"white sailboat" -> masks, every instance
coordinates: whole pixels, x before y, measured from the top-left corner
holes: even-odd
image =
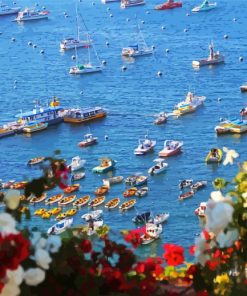
[[[137,34],[138,36],[137,43],[133,45],[131,45],[127,47],[122,49],[122,56],[131,57],[135,57],[147,55],[153,54],[154,50],[153,47],[148,47],[146,43],[143,35],[140,28],[139,24],[137,24]]]

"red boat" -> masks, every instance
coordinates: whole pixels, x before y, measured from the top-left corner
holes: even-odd
[[[93,135],[91,134],[87,134],[84,136],[84,140],[78,143],[78,146],[81,147],[87,147],[92,145],[97,144],[97,137],[93,137]]]
[[[172,0],[168,0],[168,1],[162,4],[155,6],[155,9],[158,10],[163,10],[172,9],[180,7],[182,7],[182,2],[175,2]]]

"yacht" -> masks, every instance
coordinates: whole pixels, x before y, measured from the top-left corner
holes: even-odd
[[[16,14],[22,9],[19,7],[10,7],[7,5],[3,3],[0,3],[0,16],[10,15],[12,14]]]
[[[27,8],[22,11],[19,12],[15,21],[29,21],[34,20],[47,19],[49,14],[49,11],[41,11],[33,9]]]

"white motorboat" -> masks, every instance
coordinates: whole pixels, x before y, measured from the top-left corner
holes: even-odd
[[[162,224],[147,223],[146,225],[146,229],[145,234],[141,235],[142,244],[145,245],[150,243],[159,238],[161,233],[162,233]]]
[[[216,8],[217,7],[217,3],[209,3],[209,1],[208,0],[204,0],[202,4],[199,6],[193,8],[192,11],[193,13],[204,12],[209,11]]]
[[[102,226],[103,226],[103,220],[101,219],[97,220],[95,220],[89,223],[88,222],[87,229],[87,234],[88,236],[92,236],[92,235],[96,234],[98,228]]]
[[[196,183],[191,185],[190,188],[195,191],[200,189],[206,186],[207,185],[207,181],[197,181]]]
[[[195,214],[198,216],[203,218],[204,216],[205,218],[205,214],[207,206],[207,202],[201,202],[199,207],[195,210]]]
[[[70,219],[66,219],[62,220],[55,224],[51,227],[48,229],[47,233],[51,235],[54,234],[59,234],[63,232],[72,225],[73,221],[73,218],[68,218]]]
[[[134,6],[145,5],[145,1],[143,0],[121,0],[121,4],[120,7],[123,8],[133,7]]]
[[[85,176],[85,172],[80,172],[73,174],[71,178],[72,183],[73,182],[84,178]]]
[[[109,185],[112,185],[117,184],[122,182],[124,178],[123,176],[114,176],[116,177],[112,177],[105,179],[103,179],[103,184],[109,187],[111,186]]]
[[[158,214],[155,216],[154,217],[151,221],[152,223],[157,224],[161,224],[167,221],[170,216],[170,214],[168,213],[160,213],[162,214]]]
[[[0,16],[10,15],[12,14],[16,14],[22,9],[19,7],[10,7],[7,5],[3,3],[0,3]]]
[[[222,63],[224,63],[224,57],[219,51],[215,52],[214,51],[214,47],[212,41],[209,45],[209,54],[208,58],[199,60],[198,61],[196,60],[192,62],[192,66],[197,67],[205,66],[206,65],[216,65]]]
[[[167,122],[167,119],[168,117],[166,112],[160,112],[154,122],[154,124],[159,125]]]
[[[102,0],[100,1],[104,4],[116,2],[120,2],[120,0]]]
[[[27,8],[22,11],[19,12],[15,21],[27,21],[36,20],[47,19],[49,14],[49,11],[41,11],[33,9]]]
[[[183,145],[183,142],[181,141],[170,140],[166,140],[164,143],[164,147],[159,153],[159,157],[167,157],[180,153]]]
[[[86,162],[86,160],[81,159],[80,156],[76,156],[72,158],[72,162],[71,163],[68,167],[70,168],[72,172],[75,171],[79,170],[83,168]]]
[[[81,218],[85,220],[85,221],[89,221],[91,219],[97,219],[101,217],[103,213],[103,211],[101,210],[94,210],[96,211],[92,211],[81,216]]]
[[[139,140],[139,144],[137,148],[134,150],[134,154],[137,155],[143,155],[152,151],[156,144],[156,141],[149,139],[147,135],[146,134],[145,139],[141,139]]]
[[[155,165],[151,167],[148,171],[149,174],[152,175],[160,174],[161,172],[165,171],[168,166],[168,164],[163,160],[165,159],[157,158],[159,159],[154,159]]]
[[[81,147],[87,147],[93,145],[97,143],[98,138],[93,136],[93,134],[89,133],[84,135],[84,140],[78,143],[78,146]]]
[[[148,194],[149,188],[147,186],[143,186],[145,187],[142,187],[136,191],[135,195],[139,197],[142,197]]]
[[[185,188],[190,187],[192,185],[193,181],[192,179],[184,179],[186,180],[182,180],[179,184],[179,189],[181,190]]]
[[[65,50],[74,49],[75,47],[78,48],[82,47],[86,48],[90,46],[91,46],[91,41],[88,42],[87,40],[80,40],[79,38],[75,38],[71,37],[70,38],[66,38],[60,42],[60,48],[61,50]]]
[[[206,99],[206,97],[204,96],[197,96],[192,93],[193,92],[188,92],[185,100],[181,102],[176,105],[175,104],[175,109],[177,109],[185,107],[189,105],[194,105],[192,106],[196,108],[202,105]]]

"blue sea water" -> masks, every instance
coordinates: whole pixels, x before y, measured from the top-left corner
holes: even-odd
[[[246,106],[247,96],[239,92],[239,86],[246,81],[246,22],[245,14],[247,2],[243,0],[230,1],[219,0],[217,9],[207,13],[191,14],[190,10],[201,1],[184,1],[183,8],[167,11],[155,11],[153,7],[163,1],[147,1],[145,6],[121,10],[118,3],[104,5],[99,1],[83,1],[79,3],[79,9],[92,36],[99,58],[107,62],[103,72],[98,74],[74,77],[68,74],[69,68],[76,63],[71,59],[74,50],[63,53],[59,51],[59,43],[63,38],[75,35],[75,1],[54,1],[49,0],[39,3],[39,7],[45,6],[51,13],[49,19],[21,24],[12,22],[13,16],[0,17],[0,78],[0,123],[11,121],[18,112],[32,109],[34,100],[40,100],[44,105],[53,94],[60,98],[63,106],[102,106],[108,110],[107,118],[90,124],[90,131],[99,138],[99,144],[85,149],[78,148],[77,144],[89,130],[89,125],[72,125],[63,123],[31,136],[19,135],[1,139],[0,170],[0,178],[4,180],[14,179],[19,181],[32,178],[41,174],[36,168],[30,169],[26,164],[29,159],[39,155],[51,156],[56,149],[62,150],[62,156],[69,161],[74,156],[78,155],[87,160],[86,167],[86,178],[80,181],[81,187],[78,196],[89,194],[93,195],[95,188],[101,185],[103,176],[92,173],[92,168],[97,165],[101,156],[108,156],[117,161],[116,171],[112,174],[127,176],[138,173],[146,175],[166,139],[184,140],[183,154],[166,159],[169,166],[166,173],[149,178],[148,184],[150,189],[148,196],[138,200],[136,207],[128,212],[122,213],[116,210],[110,212],[104,211],[104,220],[111,228],[114,237],[119,238],[118,230],[134,228],[131,218],[137,213],[150,209],[153,213],[170,212],[170,220],[165,224],[161,239],[151,245],[141,248],[144,255],[162,251],[162,244],[168,242],[188,246],[192,245],[196,234],[200,232],[199,220],[194,214],[194,210],[200,203],[208,199],[213,188],[211,183],[215,177],[224,177],[231,180],[237,170],[237,166],[205,165],[204,159],[210,148],[224,146],[235,149],[240,153],[239,161],[246,160],[246,135],[232,135],[217,137],[214,130],[220,118],[237,117],[241,108]],[[169,119],[167,124],[160,126],[153,125],[154,115],[164,110],[172,111],[174,105],[183,100],[188,90],[207,97],[204,107],[193,113],[177,119]],[[147,43],[155,46],[155,55],[136,59],[122,59],[121,48],[135,42],[136,18]],[[226,64],[215,67],[204,67],[198,70],[192,68],[192,60],[208,56],[208,44],[211,40],[225,56]],[[209,181],[206,189],[197,192],[193,198],[184,202],[178,202],[178,182],[186,178]],[[139,139],[148,132],[151,137],[157,141],[154,153],[144,156],[138,157],[133,154]],[[34,216],[29,225],[36,226],[45,231],[55,220],[46,221]],[[112,186],[106,200],[117,196],[123,199],[124,184]],[[89,210],[84,206],[75,217],[75,224],[81,224],[81,215]],[[34,5],[34,1],[16,1],[18,6],[29,7]],[[87,49],[80,49],[77,54],[82,61],[87,55]],[[163,73],[162,78],[156,75],[159,70]],[[30,40],[37,48],[27,45]],[[49,196],[60,191],[57,187]],[[123,64],[127,67],[127,71],[122,71]],[[105,134],[110,138],[107,142],[104,138]],[[243,62],[238,61],[240,56],[244,58]],[[63,16],[66,11],[69,17]],[[40,55],[42,49],[46,52]],[[225,40],[224,35],[230,36]]]

